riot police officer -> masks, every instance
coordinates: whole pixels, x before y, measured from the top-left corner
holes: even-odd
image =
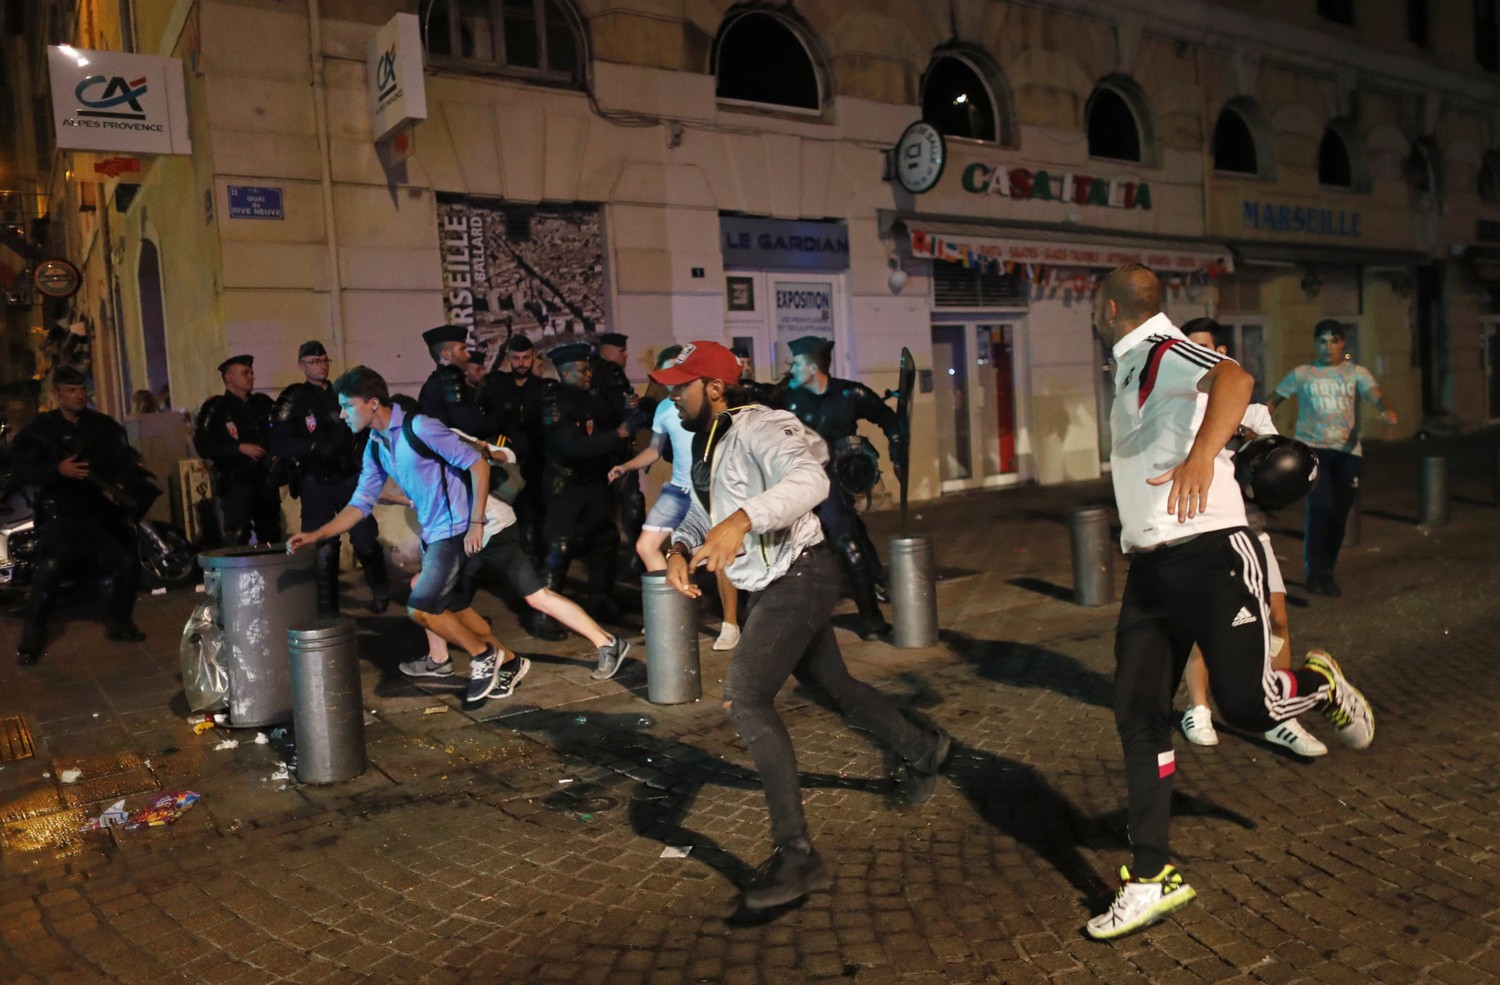
[[[643,411],[642,404],[628,378],[625,369],[628,364],[628,336],[617,331],[599,334],[597,352],[591,360],[593,391],[628,424],[626,438],[621,441],[615,465],[632,458],[635,450],[630,443],[634,434],[649,424],[655,403]],[[619,512],[620,528],[631,545],[638,539],[645,519],[645,500],[640,484],[640,472],[631,470],[624,473],[610,485]]]
[[[350,501],[357,483],[363,447],[342,419],[338,400],[329,381],[330,359],[321,341],[310,340],[298,349],[298,362],[306,380],[288,386],[275,402],[270,440],[272,453],[288,466],[289,493],[301,501],[301,532],[310,532],[325,525]],[[358,522],[348,534],[372,594],[371,610],[379,615],[389,607],[389,587],[384,552],[378,541],[378,526],[372,515]],[[319,614],[338,614],[340,539],[334,538],[318,543],[315,562]]]
[[[506,342],[504,353],[480,386],[476,396],[476,405],[482,415],[493,417],[517,458],[525,485],[514,504],[523,549],[540,565],[544,549],[541,530],[545,509],[543,485],[545,434],[542,422],[544,405],[549,395],[558,385],[557,381],[536,374],[536,351],[531,339],[517,333]]]
[[[573,553],[585,556],[589,588],[586,609],[604,621],[616,621],[619,615],[611,597],[619,539],[607,477],[609,469],[618,462],[619,447],[629,432],[619,414],[590,389],[592,373],[588,343],[570,343],[553,349],[548,355],[559,373],[560,385],[549,391],[542,413],[545,432],[545,465],[542,490],[548,504],[542,532],[548,549],[543,566],[547,587],[558,592],[564,584]]]
[[[485,440],[492,440],[498,432],[498,424],[492,416],[482,413],[474,400],[475,393],[467,378],[466,369],[469,359],[466,330],[462,326],[442,325],[426,331],[421,335],[435,366],[419,392],[417,403],[419,412],[441,422],[448,427]]]
[[[815,336],[804,336],[788,343],[793,359],[787,387],[778,400],[780,405],[819,433],[829,445],[830,494],[817,511],[828,540],[832,542],[852,587],[862,623],[860,635],[867,640],[883,637],[890,629],[879,607],[879,601],[887,601],[882,566],[863,522],[855,508],[853,495],[869,492],[878,478],[875,450],[857,432],[857,421],[864,418],[881,427],[893,449],[903,446],[906,440],[906,430],[896,413],[865,385],[829,376],[833,341]]]
[[[113,641],[139,642],[146,637],[132,622],[139,577],[139,566],[134,521],[145,513],[160,490],[150,483],[137,452],[128,443],[124,428],[105,414],[89,409],[85,376],[71,367],[58,367],[51,376],[58,408],[38,415],[16,436],[13,459],[18,481],[33,490],[38,540],[31,585],[23,611],[23,627],[16,656],[20,665],[34,664],[42,656],[47,640],[47,623],[61,583],[66,576],[103,572],[111,578],[106,594],[106,636]]]
[[[211,462],[223,520],[224,542],[228,545],[249,544],[252,532],[259,543],[271,543],[282,538],[282,516],[278,482],[272,476],[272,457],[267,449],[274,403],[268,395],[252,392],[255,380],[252,355],[234,355],[218,366],[227,392],[209,399],[200,410],[194,433],[194,444],[199,454]]]

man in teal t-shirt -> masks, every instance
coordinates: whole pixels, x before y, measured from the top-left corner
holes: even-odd
[[[1313,329],[1318,362],[1299,366],[1284,377],[1266,403],[1272,411],[1285,399],[1296,396],[1299,405],[1294,437],[1314,448],[1318,459],[1318,476],[1307,501],[1303,555],[1308,592],[1336,597],[1341,593],[1332,575],[1344,537],[1347,516],[1357,495],[1361,465],[1359,400],[1363,398],[1379,408],[1381,421],[1394,425],[1398,416],[1387,403],[1373,375],[1363,367],[1344,360],[1346,341],[1343,325],[1333,320],[1322,320]]]

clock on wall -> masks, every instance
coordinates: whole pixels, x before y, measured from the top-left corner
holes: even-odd
[[[926,121],[916,121],[906,128],[892,153],[895,177],[902,187],[913,193],[922,193],[934,187],[942,175],[946,161],[946,144],[942,133]]]

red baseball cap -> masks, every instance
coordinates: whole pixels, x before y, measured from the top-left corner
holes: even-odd
[[[726,347],[714,341],[699,340],[684,345],[681,352],[672,364],[649,374],[653,380],[667,386],[684,384],[699,378],[717,379],[729,384],[735,384],[741,377],[741,368],[738,358]]]

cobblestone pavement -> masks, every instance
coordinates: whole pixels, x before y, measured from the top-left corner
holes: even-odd
[[[726,658],[707,649],[718,622],[704,618],[704,701],[674,708],[647,704],[640,662],[609,683],[589,681],[592,654],[579,642],[543,646],[515,631],[511,613],[494,604],[495,622],[537,665],[513,699],[463,711],[455,687],[413,688],[393,668],[422,644],[402,618],[360,618],[371,769],[352,782],[321,788],[267,779],[286,750],[248,730],[189,730],[175,651],[192,592],[142,599],[146,645],[107,644],[83,597],[64,615],[44,662],[28,669],[10,663],[17,620],[0,622],[0,715],[23,715],[37,755],[4,763],[0,776],[0,982],[803,982],[1480,982],[1500,980],[1495,643],[1500,624],[1500,512],[1491,505],[1490,444],[1445,445],[1454,463],[1452,524],[1426,531],[1414,524],[1416,459],[1437,445],[1376,446],[1367,465],[1362,544],[1344,555],[1342,600],[1303,597],[1296,514],[1280,517],[1272,536],[1291,585],[1293,645],[1331,648],[1377,709],[1378,738],[1363,754],[1338,746],[1324,721],[1303,719],[1334,748],[1311,762],[1229,732],[1214,750],[1180,744],[1174,849],[1200,900],[1154,928],[1110,945],[1087,941],[1080,928],[1124,859],[1123,773],[1110,710],[1113,606],[1085,610],[1070,603],[1066,511],[1109,496],[1105,484],[986,493],[922,507],[911,525],[934,534],[941,564],[941,646],[903,651],[840,634],[853,670],[955,735],[958,749],[934,800],[919,809],[899,803],[888,758],[804,692],[788,689],[780,702],[799,752],[813,834],[833,875],[832,891],[757,920],[735,912],[736,888],[768,850],[765,810],[748,757],[717,709]],[[115,799],[187,786],[204,797],[177,825],[134,832],[78,833],[78,825]],[[877,514],[876,531],[891,533],[897,518]]]

